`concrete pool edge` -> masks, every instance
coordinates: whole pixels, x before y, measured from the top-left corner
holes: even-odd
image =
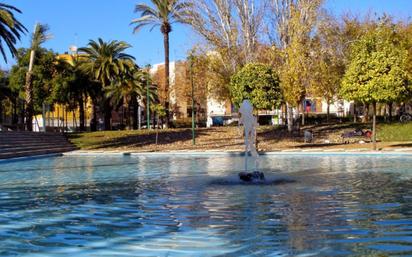
[[[241,151],[181,151],[159,152],[151,152],[117,151],[90,151],[78,150],[76,151],[68,152],[61,154],[64,156],[132,156],[195,156],[204,155],[211,156],[215,155],[224,156],[242,156],[245,154]],[[412,150],[400,150],[396,149],[391,151],[381,151],[359,150],[334,151],[328,150],[318,151],[300,150],[291,150],[275,151],[259,152],[259,156],[287,155],[360,155],[399,155],[412,156]]]
[[[53,153],[49,154],[46,154],[29,156],[19,157],[3,159],[0,159],[0,164],[5,163],[22,161],[26,161],[30,160],[46,158],[55,157],[59,157],[63,156],[63,153]]]
[[[70,152],[49,154],[4,159],[0,159],[0,164],[12,162],[25,161],[46,158],[68,156],[112,156],[242,156],[245,154],[240,151],[181,151],[159,152],[145,152],[123,151],[91,151],[78,150]],[[384,151],[356,150],[337,151],[325,150],[321,151],[299,150],[294,150],[289,150],[272,151],[264,152],[259,152],[260,156],[292,155],[347,155],[345,156],[354,155],[399,156],[412,156],[412,151],[410,150],[399,149],[388,151]]]

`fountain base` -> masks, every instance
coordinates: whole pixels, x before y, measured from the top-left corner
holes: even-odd
[[[247,182],[252,182],[265,181],[264,173],[259,171],[256,171],[252,172],[241,172],[238,174],[240,179],[241,180]]]

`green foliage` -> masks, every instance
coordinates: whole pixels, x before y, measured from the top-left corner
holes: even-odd
[[[43,43],[44,43],[52,37],[51,34],[48,33],[49,29],[48,25],[39,23],[37,24],[36,24],[34,32],[32,35],[31,42],[31,50],[33,50],[37,51]]]
[[[53,86],[50,99],[54,102],[56,102],[64,104],[68,104],[71,109],[75,109],[78,105],[78,101],[82,102],[81,98],[90,93],[93,89],[95,83],[90,76],[80,69],[81,61],[79,56],[72,56],[68,59],[60,59],[55,62],[55,67],[56,71],[53,77]]]
[[[324,99],[330,104],[335,100],[338,94],[345,69],[345,58],[343,48],[344,50],[344,45],[342,39],[343,30],[339,27],[339,23],[331,16],[325,13],[319,23],[318,28],[317,35],[312,39],[310,71],[311,82],[308,91],[314,96],[322,97]]]
[[[249,99],[256,109],[271,109],[280,104],[282,98],[279,83],[279,79],[277,75],[270,66],[257,63],[252,63],[245,66],[231,78],[230,89],[232,101],[235,105],[239,106],[244,99]]]
[[[55,73],[56,54],[52,51],[41,48],[36,51],[35,64],[33,68],[33,93],[34,107],[37,112],[41,111],[43,102],[51,103],[54,100],[51,98],[53,87],[53,77]],[[30,52],[28,49],[18,49],[18,63],[11,68],[9,79],[11,80],[9,85],[12,91],[18,93],[21,99],[24,99],[25,93],[25,87],[24,89],[26,75],[29,64]]]
[[[130,101],[131,101],[131,97],[139,96],[140,100],[146,98],[147,91],[146,87],[147,85],[146,81],[148,74],[139,69],[135,65],[127,69],[115,79],[113,84],[105,88],[106,96],[112,99],[113,103],[118,104],[122,100],[127,107]],[[149,93],[150,101],[154,103],[157,99],[157,88],[150,83],[149,88]]]
[[[134,33],[138,32],[141,28],[147,26],[151,26],[151,30],[152,28],[160,26],[162,34],[167,34],[172,31],[171,24],[177,22],[183,22],[187,13],[186,8],[191,5],[188,2],[175,0],[151,0],[151,2],[155,8],[153,8],[145,3],[137,4],[135,7],[135,12],[141,14],[141,17],[132,20],[130,25],[134,25]]]
[[[401,41],[394,25],[383,22],[374,29],[369,31],[351,46],[351,60],[344,76],[340,93],[344,98],[365,103],[401,101],[408,93],[410,89],[408,85],[408,77],[406,69],[408,53]]]
[[[27,30],[17,19],[14,14],[14,12],[21,13],[20,10],[13,6],[2,3],[0,3],[0,51],[6,63],[7,63],[6,53],[4,48],[3,43],[5,43],[14,58],[17,53],[17,49],[14,47],[18,40],[20,40],[22,34],[26,34]]]
[[[307,78],[309,78],[309,59],[307,56],[307,45],[297,40],[295,40],[284,50],[283,54],[285,57],[285,62],[282,66],[280,74],[282,92],[285,100],[288,103],[292,106],[297,107],[304,97],[306,93],[306,85],[309,85]]]
[[[123,52],[132,46],[125,42],[117,40],[106,42],[99,38],[98,41],[90,40],[87,47],[80,48],[79,52],[84,55],[85,61],[82,65],[82,70],[91,75],[96,80],[100,82],[103,88],[113,83],[117,76],[126,71],[128,66],[134,66],[134,57]]]
[[[152,112],[156,113],[156,115],[160,118],[162,118],[166,116],[166,111],[164,107],[160,104],[154,104],[150,105],[150,108]]]

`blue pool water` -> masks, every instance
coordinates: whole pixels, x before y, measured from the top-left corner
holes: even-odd
[[[236,183],[236,175],[243,167],[243,157],[208,156],[156,157],[115,156],[93,157],[60,157],[0,164],[0,256],[160,256],[412,256],[412,156],[398,156],[286,155],[261,157],[261,166],[268,179],[286,178],[289,182],[266,185],[248,185]]]

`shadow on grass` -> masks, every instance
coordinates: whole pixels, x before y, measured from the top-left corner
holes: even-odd
[[[412,147],[412,143],[405,143],[401,144],[397,144],[391,146],[395,147]]]
[[[93,150],[101,149],[106,148],[117,148],[130,147],[137,148],[156,144],[156,132],[151,130],[151,133],[145,134],[131,134],[108,139],[100,141],[93,145],[93,143],[86,148]],[[163,145],[172,144],[177,142],[181,142],[190,141],[192,138],[192,129],[183,129],[185,130],[171,131],[165,131],[159,130],[158,137],[158,145]],[[197,136],[201,135],[204,133],[201,131],[196,131]],[[71,138],[81,137],[77,135]],[[104,137],[103,135],[99,137]],[[98,137],[100,136],[93,136]]]
[[[329,144],[323,143],[314,143],[312,144],[306,144],[298,145],[295,147],[300,148],[315,148],[328,147],[335,146],[346,145],[343,143],[327,143]]]
[[[287,128],[283,126],[279,126],[275,127],[266,128],[262,131],[258,132],[258,135],[259,141],[270,141],[274,143],[281,142],[279,141],[286,140],[296,140],[303,137],[302,136],[300,132],[301,131],[296,131],[292,132],[292,133],[288,132]]]

